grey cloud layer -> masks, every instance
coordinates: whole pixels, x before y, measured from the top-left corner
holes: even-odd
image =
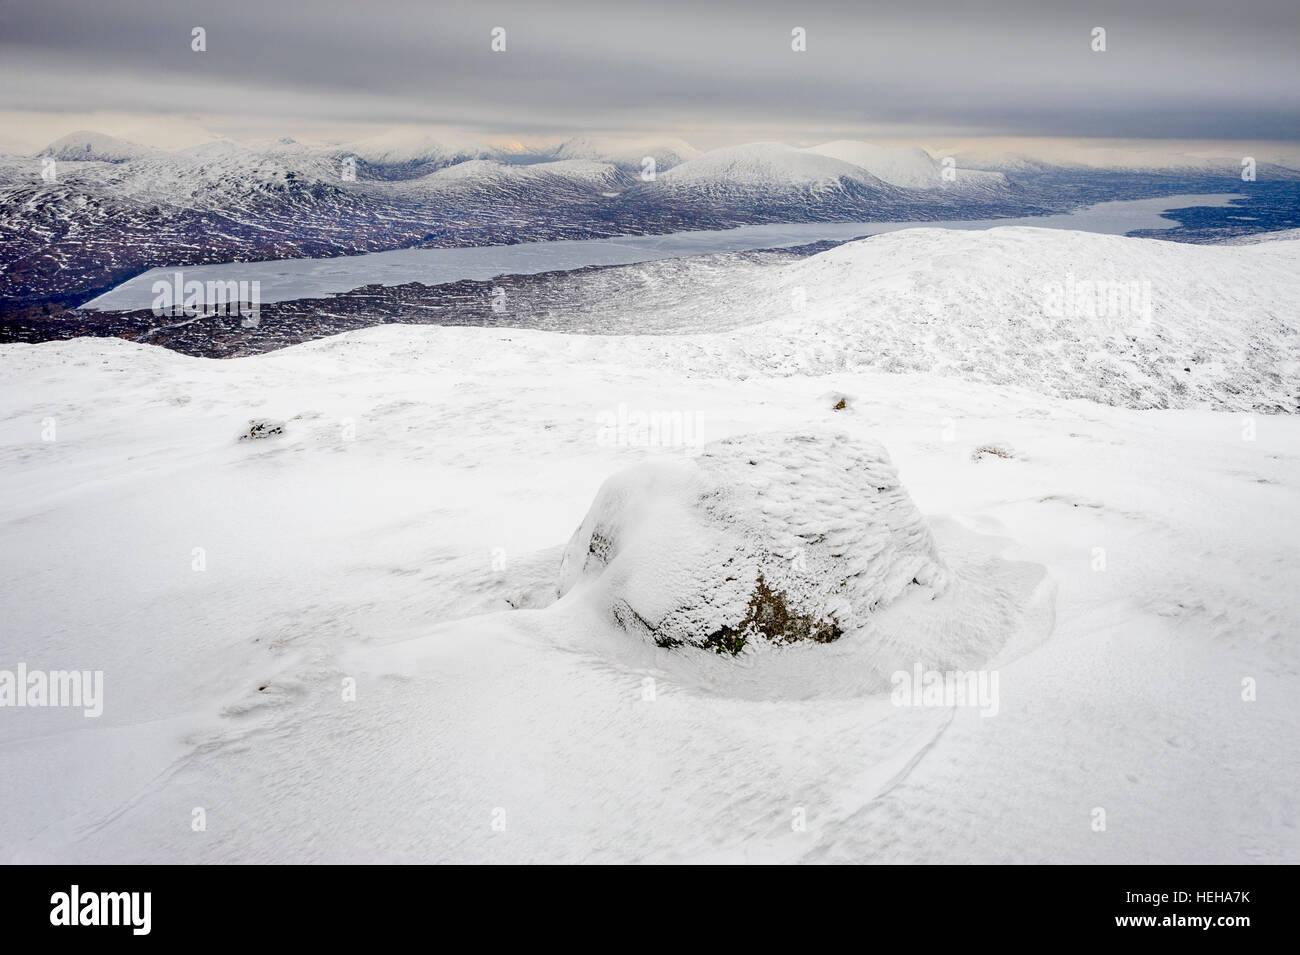
[[[1300,139],[1300,17],[1294,0],[1259,0],[1231,5],[1189,0],[1089,3],[748,3],[666,2],[638,5],[533,2],[468,4],[249,0],[194,2],[46,0],[0,4],[0,72],[4,107],[83,111],[97,109],[247,114],[350,121],[455,123],[495,132],[715,124],[915,124],[930,128],[1030,135],[1161,136],[1191,138]],[[207,28],[208,53],[191,53],[188,37],[194,25]],[[488,33],[495,25],[507,29],[508,52],[491,53]],[[807,28],[808,52],[790,51],[790,29]],[[1106,27],[1108,52],[1090,51],[1092,27]]]

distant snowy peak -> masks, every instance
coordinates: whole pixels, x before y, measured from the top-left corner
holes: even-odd
[[[1244,159],[1253,158],[1258,178],[1300,179],[1300,157],[1284,152],[1270,151],[1252,157],[1117,147],[1055,148],[1033,153],[1010,154],[986,147],[977,146],[957,150],[954,154],[961,168],[975,170],[999,170],[1031,175],[1056,170],[1127,173],[1143,173],[1192,176],[1237,176],[1242,172]]]
[[[167,153],[157,153],[116,167],[105,183],[115,195],[140,201],[190,208],[229,212],[249,209],[259,202],[281,203],[293,201],[294,196],[319,184],[334,184],[339,178],[337,163],[322,153],[282,146],[274,150],[252,149],[231,141],[220,140]]]
[[[863,142],[842,140],[808,148],[805,152],[825,156],[866,169],[879,179],[894,185],[910,188],[932,188],[941,184],[941,165],[926,152],[918,147],[889,148]]]
[[[37,154],[38,157],[51,157],[59,161],[94,161],[118,163],[157,154],[155,149],[105,134],[91,131],[77,131],[55,140]]]
[[[581,159],[594,160],[611,163],[621,168],[639,170],[646,169],[646,158],[652,158],[658,173],[700,156],[700,151],[681,139],[610,142],[580,137],[568,140],[554,150],[555,160]]]
[[[841,140],[809,148],[805,152],[831,158],[863,169],[879,180],[901,188],[926,190],[947,187],[1005,187],[1008,181],[1001,173],[958,169],[952,164],[950,174],[945,178],[945,164],[919,147],[886,147],[858,141]]]
[[[525,164],[504,163],[489,159],[473,159],[447,166],[425,176],[400,184],[400,188],[408,192],[509,189],[525,188],[530,186],[565,185],[571,187],[592,189],[616,187],[624,183],[620,172],[613,164],[591,160],[575,159]]]
[[[350,155],[361,161],[374,166],[428,166],[441,167],[490,155],[492,151],[481,146],[447,144],[430,135],[412,135],[399,132],[386,134],[350,144],[336,151],[341,155]]]
[[[887,189],[885,184],[861,166],[780,143],[757,143],[714,150],[666,171],[661,177],[664,182],[679,187],[724,190],[766,189],[770,190],[801,189],[821,190],[843,187],[846,183],[871,188]]]

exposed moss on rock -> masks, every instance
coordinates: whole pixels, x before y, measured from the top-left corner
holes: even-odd
[[[785,592],[771,588],[760,573],[745,616],[737,627],[725,626],[705,637],[703,643],[718,653],[738,654],[745,646],[751,636],[759,636],[773,643],[792,643],[806,641],[829,644],[844,634],[835,618],[821,618],[793,611],[789,606]]]
[[[603,535],[598,532],[593,532],[591,538],[588,550],[589,553],[603,563],[608,563],[613,549],[612,542]]]

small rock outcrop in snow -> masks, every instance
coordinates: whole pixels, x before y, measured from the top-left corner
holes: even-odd
[[[248,429],[239,435],[239,440],[258,440],[283,435],[287,424],[283,421],[271,419],[250,419]]]
[[[602,486],[591,509],[565,549],[560,572],[560,595],[579,590],[627,630],[666,646],[689,644],[735,654],[751,643],[830,642],[862,625],[870,614],[915,585],[942,590],[948,581],[929,529],[900,482],[884,448],[872,442],[854,442],[844,435],[779,433],[732,438],[710,444],[695,459],[645,462],[612,476]]]

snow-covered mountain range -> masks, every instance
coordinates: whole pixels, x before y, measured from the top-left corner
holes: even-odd
[[[1195,180],[1071,174],[1040,183],[1043,172],[978,170],[920,149],[841,141],[805,148],[771,142],[699,152],[677,139],[628,143],[576,139],[554,146],[446,144],[422,135],[396,134],[350,144],[310,145],[287,139],[258,145],[223,140],[171,151],[150,149],[86,131],[65,137],[33,157],[0,156],[0,294],[6,316],[59,312],[146,268],[258,259],[348,254],[421,245],[484,245],[533,240],[723,228],[763,222],[924,220],[978,218],[1063,211],[1091,202],[1215,185],[1204,169]]]

